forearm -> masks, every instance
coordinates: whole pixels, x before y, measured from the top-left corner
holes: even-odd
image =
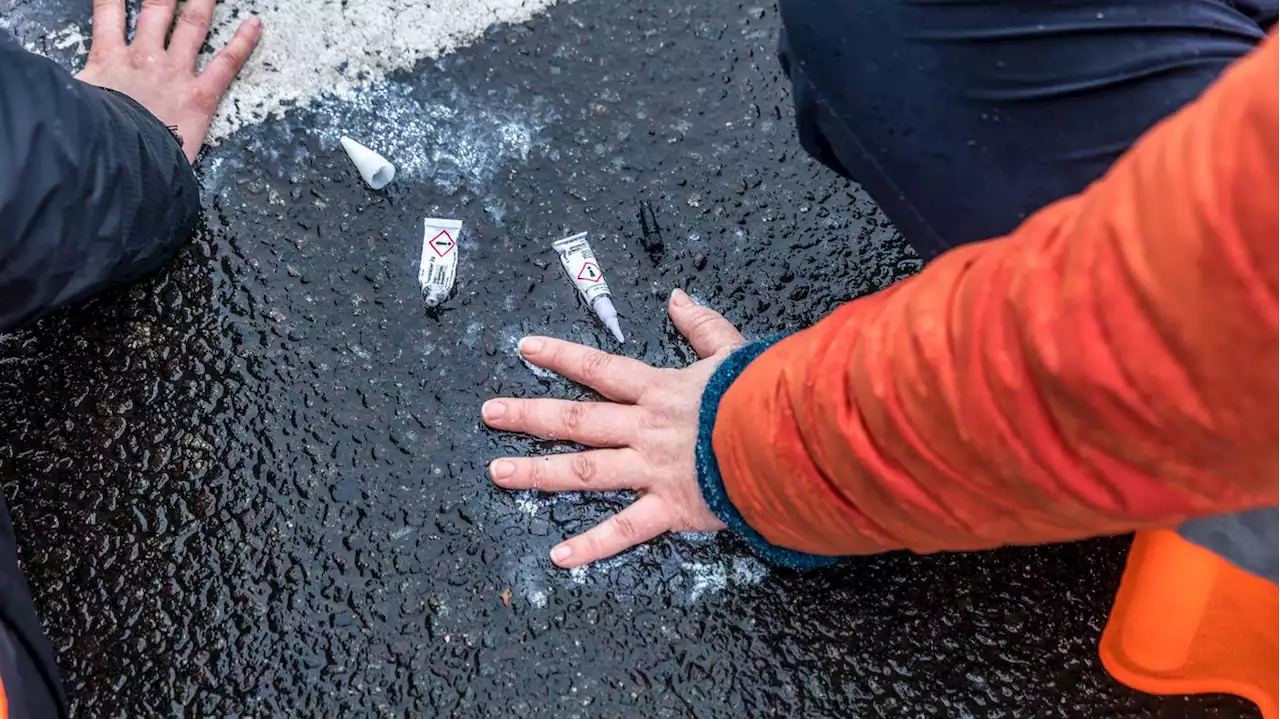
[[[1194,103],[1149,133],[1094,187],[1042,210],[1007,238],[957,249],[889,291],[851,303],[811,329],[782,341],[748,365],[724,395],[715,419],[714,452],[728,498],[746,521],[775,545],[820,554],[866,553],[900,548],[927,551],[1055,541],[1176,523],[1183,519],[1276,503],[1277,384],[1276,277],[1276,49],[1274,37]]]
[[[4,138],[0,145],[0,331],[8,330],[56,307],[85,298],[112,285],[132,280],[158,268],[186,239],[198,210],[198,186],[180,145],[157,119],[123,95],[82,83],[52,62],[23,51],[8,36],[0,36],[0,132]]]

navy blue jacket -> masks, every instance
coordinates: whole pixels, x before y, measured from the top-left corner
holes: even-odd
[[[54,62],[25,51],[13,38],[0,32],[0,333],[10,331],[56,308],[85,299],[112,286],[133,281],[159,268],[187,239],[199,209],[197,181],[177,139],[157,118],[125,95],[80,82]],[[49,642],[43,634],[28,585],[18,566],[15,537],[7,508],[0,497],[0,686],[11,717],[66,716],[67,704]]]
[[[149,112],[122,94],[80,82],[53,61],[25,51],[13,38],[0,32],[0,332],[11,330],[57,307],[83,300],[109,287],[134,280],[159,268],[187,238],[198,211],[198,184],[175,136]]]

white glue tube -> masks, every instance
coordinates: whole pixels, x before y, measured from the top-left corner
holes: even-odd
[[[625,341],[604,275],[592,251],[586,238],[587,233],[583,232],[554,242],[552,246],[559,256],[561,263],[583,298],[603,323],[620,343]]]
[[[419,280],[422,289],[424,301],[429,308],[433,308],[441,304],[451,291],[455,282],[458,257],[458,243],[461,225],[459,220],[433,218],[425,218],[424,223],[424,232],[420,263]]]

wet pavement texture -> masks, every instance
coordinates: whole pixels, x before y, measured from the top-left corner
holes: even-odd
[[[564,573],[546,559],[551,545],[624,505],[627,498],[499,492],[486,481],[485,462],[499,455],[564,449],[486,430],[478,422],[478,406],[491,395],[585,397],[583,390],[524,365],[514,347],[526,332],[566,337],[671,367],[693,358],[663,314],[665,296],[682,286],[757,337],[804,328],[845,300],[885,287],[920,265],[866,195],[804,156],[794,138],[787,88],[773,57],[778,18],[770,5],[580,1],[518,27],[493,28],[479,44],[396,77],[355,100],[328,100],[238,133],[202,158],[206,226],[163,274],[0,340],[0,477],[12,508],[25,565],[78,715],[737,717],[741,716],[1174,717],[1248,715],[1249,705],[1228,697],[1156,698],[1129,691],[1104,674],[1095,647],[1123,567],[1125,539],[929,558],[898,554],[860,559],[804,576],[765,567],[731,536],[669,536],[595,568]],[[620,349],[577,298],[548,244],[582,229],[590,232],[630,337]],[[415,278],[424,216],[463,219],[458,289],[438,312],[425,310]],[[402,174],[385,192],[367,191],[336,144],[345,132],[387,151]],[[641,231],[642,202],[661,230]]]

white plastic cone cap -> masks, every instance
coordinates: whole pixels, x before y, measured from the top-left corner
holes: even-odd
[[[343,147],[356,166],[365,182],[373,189],[379,190],[385,187],[393,181],[396,171],[394,165],[373,150],[348,137],[344,136],[341,141]]]

